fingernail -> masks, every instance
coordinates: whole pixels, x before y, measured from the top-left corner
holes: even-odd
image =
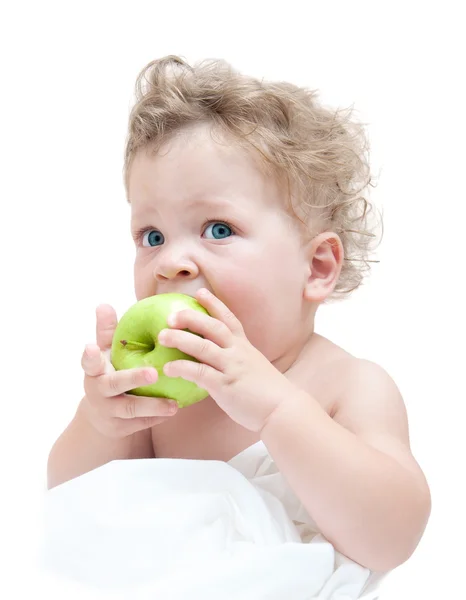
[[[175,313],[171,313],[167,318],[167,322],[170,326],[174,326],[176,321]]]
[[[158,337],[158,339],[162,344],[165,340],[166,342],[167,334],[166,330],[162,330],[159,334]]]
[[[175,413],[178,409],[178,405],[176,401],[169,401],[169,410],[171,413]]]
[[[144,373],[146,381],[150,382],[154,382],[156,380],[157,372],[153,370],[148,370]]]

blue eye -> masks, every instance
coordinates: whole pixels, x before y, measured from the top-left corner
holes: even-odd
[[[153,246],[151,247],[157,246],[163,244],[164,240],[164,236],[160,231],[156,230],[149,230],[144,233],[142,240],[143,246]]]
[[[223,239],[233,235],[233,231],[226,223],[220,222],[216,222],[207,226],[205,230],[206,237],[210,239]]]

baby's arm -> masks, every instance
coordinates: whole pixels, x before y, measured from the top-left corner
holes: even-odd
[[[314,398],[305,393],[286,400],[272,413],[262,431],[261,436],[277,465],[324,535],[339,551],[355,561],[375,571],[388,571],[405,562],[417,547],[428,521],[431,505],[429,489],[423,473],[410,452],[406,411],[403,400],[394,382],[382,368],[370,361],[350,360],[341,376],[349,383],[332,419]]]
[[[122,438],[112,438],[104,435],[97,430],[86,417],[83,405],[87,400],[83,398],[73,419],[54,444],[49,455],[47,469],[49,489],[88,472],[113,460],[137,458],[148,458],[153,456],[153,449],[150,428]]]
[[[133,388],[155,382],[158,378],[156,369],[143,368],[115,371],[110,361],[109,354],[117,321],[116,314],[113,308],[107,305],[103,305],[96,310],[97,321],[96,328],[97,344],[88,346],[82,357],[85,395],[81,401],[74,418],[53,446],[48,458],[48,487],[51,488],[114,460],[153,457],[153,448],[150,428],[176,413],[177,407],[165,399],[144,397],[127,394]]]

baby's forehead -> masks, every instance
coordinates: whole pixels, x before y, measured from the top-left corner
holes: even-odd
[[[192,200],[188,195],[170,198],[136,200],[131,203],[131,225],[136,228],[145,224],[150,221],[154,224],[167,225],[171,223],[196,223],[213,220],[226,221],[238,226],[252,221],[257,222],[265,222],[260,217],[265,217],[267,213],[283,212],[275,207],[263,197],[252,197],[243,195],[216,197],[198,197]]]
[[[226,210],[238,208],[238,204],[233,198],[229,199],[226,195],[222,197],[218,196],[198,196],[190,197],[186,195],[175,200],[161,196],[156,199],[147,198],[146,201],[140,202],[136,201],[131,203],[132,213],[132,218],[136,219],[150,212],[156,215],[163,212],[165,209],[176,208],[183,204],[183,214],[188,215],[198,213],[204,213],[210,210]]]
[[[206,135],[200,137],[176,138],[169,144],[155,152],[148,148],[141,151],[136,155],[129,174],[128,199],[132,205],[143,205],[157,207],[176,204],[191,210],[210,207],[226,208],[243,204],[253,207],[257,202],[266,201],[268,205],[282,200],[282,195],[275,178],[268,176],[258,167],[257,162],[251,155],[233,144],[220,143]]]

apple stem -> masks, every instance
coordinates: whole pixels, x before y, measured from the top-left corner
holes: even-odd
[[[121,340],[120,343],[129,350],[150,350],[153,348],[149,345],[134,341]]]

